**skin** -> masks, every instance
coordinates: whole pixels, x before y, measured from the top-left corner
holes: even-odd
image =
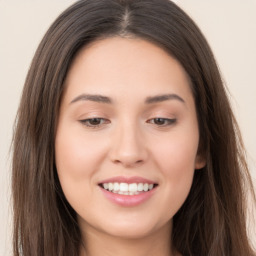
[[[77,213],[79,222],[87,252],[81,246],[81,255],[93,256],[98,255],[142,256],[157,255],[162,256],[179,255],[171,245],[172,218],[184,202],[190,190],[195,169],[201,169],[205,164],[205,160],[198,154],[199,134],[195,105],[190,86],[190,82],[182,66],[162,49],[152,43],[139,39],[133,39],[115,37],[96,41],[82,49],[73,61],[65,82],[65,90],[61,105],[55,142],[56,164],[61,186],[68,201]],[[99,182],[117,176],[137,176],[152,180],[158,184],[153,196],[141,204],[131,207],[124,207],[116,204],[106,199],[98,185]],[[88,99],[76,98],[82,94],[89,94],[106,96],[111,99],[111,103],[96,102]],[[146,98],[167,94],[174,94],[179,96],[157,102],[145,103]],[[91,118],[101,118],[98,126],[92,127],[90,122],[80,122]],[[160,120],[155,118],[165,118]]]

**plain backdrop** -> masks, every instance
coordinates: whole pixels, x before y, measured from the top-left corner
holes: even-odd
[[[12,128],[26,74],[34,53],[42,37],[51,23],[65,8],[75,2],[74,0],[0,0],[0,118],[1,122],[0,129],[0,256],[11,256],[11,215],[10,192],[10,158],[9,151],[12,135]],[[256,62],[256,0],[176,0],[177,4],[183,8],[197,23],[210,43],[222,73],[230,92],[230,98],[241,129],[248,154],[248,160],[253,179],[256,180]],[[256,232],[250,236],[256,241]]]

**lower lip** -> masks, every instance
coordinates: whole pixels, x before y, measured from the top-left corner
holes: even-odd
[[[156,191],[156,188],[146,192],[143,192],[137,195],[121,195],[117,193],[113,193],[108,191],[103,188],[100,187],[101,191],[103,192],[104,196],[112,202],[121,206],[128,206],[126,207],[136,206],[141,204],[150,199]]]

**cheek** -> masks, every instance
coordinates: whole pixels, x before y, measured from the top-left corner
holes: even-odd
[[[93,178],[99,167],[100,158],[102,154],[101,152],[102,148],[99,144],[100,142],[95,141],[91,143],[92,138],[86,137],[81,129],[78,130],[70,125],[63,126],[60,124],[57,131],[57,135],[55,141],[55,148],[56,166],[59,179],[63,192],[67,200],[76,212],[86,212],[86,206],[95,204],[94,203],[92,195],[93,187],[95,187],[94,179]]]
[[[81,178],[87,178],[93,174],[93,172],[97,170],[98,164],[103,156],[104,149],[104,145],[102,144],[102,140],[93,140],[93,137],[85,136],[84,133],[79,130],[74,130],[67,129],[60,127],[57,132],[55,144],[56,164],[59,176],[69,176],[69,178],[81,180]]]
[[[179,134],[178,133],[170,137],[163,140],[159,143],[155,143],[154,152],[152,153],[155,157],[157,164],[161,166],[160,169],[164,172],[166,176],[170,175],[175,174],[174,177],[178,176],[185,174],[190,171],[195,169],[195,163],[197,154],[198,144],[199,139],[197,135],[191,136],[185,136],[183,133]]]
[[[179,209],[182,205],[186,199],[189,193],[193,180],[194,173],[195,169],[195,162],[197,151],[198,141],[198,137],[190,138],[187,136],[178,136],[178,135],[158,145],[155,149],[154,153],[155,157],[155,161],[164,178],[163,182],[164,186],[163,200],[166,204],[165,208],[167,212],[173,216]]]
[[[99,164],[103,153],[102,151],[104,147],[99,145],[100,141],[92,141],[95,143],[91,143],[92,138],[86,137],[80,130],[76,129],[70,125],[63,126],[59,125],[55,142],[55,147],[56,167],[61,186],[66,198],[74,209],[79,209],[85,206],[81,206],[81,202],[94,203],[89,199],[91,198],[90,193],[95,185],[93,177],[95,172],[99,169]],[[86,197],[83,195],[89,195]]]

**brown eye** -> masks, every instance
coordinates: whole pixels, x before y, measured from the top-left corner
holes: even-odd
[[[154,120],[154,124],[158,125],[162,125],[166,124],[166,119],[162,118],[154,118],[156,119],[152,119]]]
[[[102,121],[102,119],[100,118],[91,118],[93,119],[89,119],[88,122],[88,123],[93,126],[98,125],[100,125]]]
[[[92,118],[88,119],[80,120],[80,122],[84,125],[88,127],[95,128],[108,123],[110,122],[106,119],[102,118]]]
[[[161,126],[168,126],[174,124],[176,121],[176,119],[159,118],[158,118],[155,118],[151,119],[147,122],[149,123],[156,124],[154,125]]]

